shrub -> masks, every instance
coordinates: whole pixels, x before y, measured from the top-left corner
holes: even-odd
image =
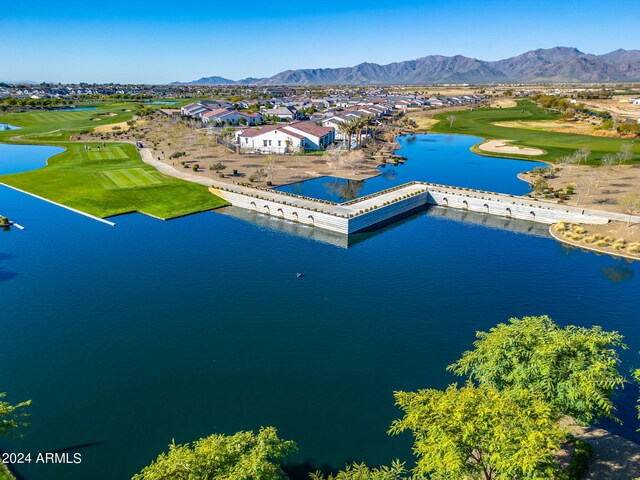
[[[574,445],[575,449],[570,462],[565,472],[566,478],[568,480],[578,480],[582,479],[587,468],[593,453],[592,447],[586,442],[571,436],[568,442]]]
[[[632,253],[640,253],[640,242],[635,242],[628,245],[627,250]]]

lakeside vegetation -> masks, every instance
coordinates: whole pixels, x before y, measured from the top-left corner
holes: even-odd
[[[446,478],[450,480],[475,480],[555,478],[561,480],[579,480],[586,470],[592,451],[588,444],[570,434],[562,420],[570,415],[583,425],[592,425],[601,418],[615,418],[613,395],[626,381],[620,370],[619,350],[626,348],[619,333],[605,331],[598,327],[557,326],[548,316],[514,318],[485,332],[478,332],[474,348],[465,353],[448,369],[466,378],[464,386],[451,385],[443,390],[425,389],[414,392],[395,392],[396,405],[403,411],[403,417],[393,422],[389,431],[392,436],[409,430],[414,438],[415,467],[409,471],[403,462],[396,460],[391,465],[374,468],[355,463],[336,473],[320,472],[310,473],[311,480],[397,480]],[[274,428],[261,428],[260,433],[242,432],[229,436],[216,434],[187,445],[170,445],[169,452],[161,454],[153,463],[134,476],[133,480],[251,479],[262,480],[280,480],[288,478],[283,467],[284,458],[296,449],[293,442],[279,439]],[[634,374],[640,380],[640,369]]]
[[[23,420],[29,415],[23,410],[31,404],[31,401],[26,401],[13,405],[4,400],[6,393],[0,393],[0,436],[12,435],[16,435],[16,431],[21,428],[27,426],[27,423]],[[15,480],[4,463],[4,462],[0,460],[0,480]]]
[[[557,120],[561,118],[561,114],[538,107],[533,102],[521,100],[515,108],[481,108],[450,113],[440,113],[433,117],[440,121],[429,129],[433,133],[455,133],[482,137],[486,139],[508,140],[519,146],[541,149],[546,153],[533,157],[527,155],[509,154],[508,156],[521,159],[555,162],[560,158],[572,155],[576,150],[588,148],[591,153],[583,164],[592,165],[599,165],[606,154],[615,154],[620,151],[621,145],[630,142],[624,139],[583,135],[541,130],[533,130],[495,125],[497,122],[514,121],[534,121]],[[640,142],[633,145],[633,158],[625,163],[632,164],[640,164]],[[494,153],[474,148],[474,152],[483,155],[505,157],[505,153]]]
[[[50,158],[45,168],[11,175],[0,176],[0,182],[25,191],[102,218],[135,211],[165,219],[217,208],[225,204],[223,200],[211,194],[205,186],[165,176],[142,161],[135,147],[127,143],[81,143],[70,141],[71,136],[90,130],[97,126],[130,121],[136,112],[133,104],[109,104],[93,110],[66,112],[37,111],[0,115],[0,122],[22,127],[18,130],[0,132],[0,142],[14,144],[49,145],[63,147],[65,151]]]
[[[339,472],[309,472],[309,480],[409,480],[445,478],[453,480],[539,479],[580,480],[587,468],[592,452],[589,444],[571,434],[566,419],[570,416],[582,425],[593,425],[602,418],[617,420],[612,400],[615,393],[627,381],[620,371],[619,351],[626,348],[621,334],[598,327],[559,326],[545,315],[510,319],[485,332],[476,332],[477,342],[447,369],[466,379],[463,385],[452,384],[445,389],[422,389],[415,392],[394,392],[396,404],[402,412],[402,417],[392,422],[388,434],[395,435],[410,432],[414,439],[415,466],[410,470],[403,461],[395,460],[391,465],[372,468],[363,463],[351,463]],[[288,480],[286,458],[298,449],[293,441],[279,438],[275,427],[262,427],[258,433],[243,431],[230,435],[216,434],[185,444],[170,443],[168,450],[134,476],[132,480]],[[13,405],[0,400],[0,436],[8,434],[20,435],[29,401]],[[0,467],[0,480],[13,479],[7,470]],[[640,369],[630,372],[640,382]]]

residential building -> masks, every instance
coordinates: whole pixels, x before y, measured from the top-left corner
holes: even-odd
[[[242,150],[276,154],[295,153],[301,151],[313,151],[322,150],[335,141],[334,129],[321,126],[311,122],[297,122],[286,125],[276,126],[271,125],[260,128],[249,128],[236,131],[236,142]]]
[[[263,114],[268,117],[274,117],[281,121],[290,121],[294,120],[297,116],[297,111],[294,107],[288,106],[282,106],[274,108],[263,110]]]

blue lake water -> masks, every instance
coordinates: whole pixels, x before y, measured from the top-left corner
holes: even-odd
[[[84,111],[90,111],[95,110],[98,108],[94,106],[90,107],[78,107],[68,108],[64,108],[60,110],[54,110],[57,111],[69,112]]]
[[[637,306],[640,289],[640,264],[565,248],[533,224],[438,208],[430,209],[377,232],[355,235],[349,248],[338,247],[339,241],[308,228],[241,211],[211,212],[163,222],[139,214],[117,217],[113,228],[1,186],[0,212],[28,228],[0,233],[0,288],[4,305],[0,317],[0,391],[8,391],[10,401],[32,399],[30,426],[24,430],[24,439],[0,439],[2,451],[41,452],[76,446],[83,456],[82,465],[24,465],[18,470],[26,480],[125,480],[148,463],[174,439],[180,444],[207,435],[275,425],[283,437],[295,440],[301,450],[291,461],[340,466],[349,459],[384,464],[397,457],[411,459],[410,436],[388,437],[385,432],[399,412],[393,405],[393,390],[443,387],[456,380],[444,369],[472,345],[475,330],[486,330],[511,316],[550,314],[559,324],[598,325],[624,333],[630,349],[622,353],[625,371],[640,364],[640,325]],[[615,431],[639,442],[635,409],[638,388],[630,384],[616,399],[624,425]],[[1,147],[0,165],[19,154],[15,148],[27,148],[36,167],[51,153],[35,147]]]
[[[470,151],[471,146],[480,142],[481,138],[469,136],[436,134],[401,136],[398,141],[401,146],[397,153],[409,159],[403,164],[387,164],[380,168],[381,175],[362,181],[356,181],[327,176],[279,187],[278,190],[319,199],[341,202],[370,194],[415,180],[521,195],[530,192],[528,185],[517,178],[517,174],[546,164],[538,162],[505,159],[481,156]]]
[[[3,123],[0,123],[0,131],[7,130],[16,130],[21,128],[21,127]]]
[[[12,145],[0,144],[0,175],[28,171],[44,167],[48,158],[64,151],[61,147],[22,145]]]
[[[145,104],[154,105],[177,104],[180,102],[168,101],[153,101],[151,102],[144,102]]]

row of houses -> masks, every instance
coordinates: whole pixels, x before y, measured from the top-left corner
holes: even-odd
[[[426,98],[420,95],[412,95],[396,96],[382,95],[375,97],[367,97],[329,96],[319,99],[315,99],[302,96],[282,97],[275,97],[268,99],[258,99],[251,101],[240,101],[235,105],[242,109],[248,109],[257,103],[260,109],[257,116],[235,108],[230,102],[222,101],[203,101],[194,103],[181,108],[181,115],[196,118],[206,123],[230,123],[236,125],[244,118],[243,124],[255,125],[268,118],[280,121],[289,121],[300,120],[308,118],[305,112],[332,109],[346,109],[359,111],[369,109],[368,114],[377,118],[382,115],[387,114],[391,109],[400,110],[416,107],[430,107],[434,108],[478,103],[485,99],[484,95],[468,95]],[[222,118],[220,112],[213,114],[206,114],[222,108],[235,112],[233,114],[225,113]]]
[[[263,123],[265,118],[263,114],[259,112],[249,112],[238,110],[230,102],[224,101],[201,101],[181,107],[181,116],[195,118],[204,124],[223,125],[223,124],[236,125],[242,124],[249,125],[257,125]]]
[[[301,97],[282,99],[271,99],[273,103],[256,101],[260,106],[260,111],[253,114],[235,107],[247,108],[252,107],[245,102],[240,102],[236,105],[223,101],[200,101],[181,108],[181,115],[201,120],[204,124],[226,124],[246,126],[235,131],[235,144],[241,151],[262,153],[281,154],[323,150],[334,141],[345,141],[351,143],[354,138],[346,138],[347,134],[340,129],[342,124],[351,120],[364,117],[370,118],[373,123],[380,122],[382,118],[396,111],[418,106],[444,106],[478,102],[482,100],[482,96],[472,95],[458,97],[426,98],[415,95],[401,98],[384,96],[373,98],[325,98],[319,101]],[[323,107],[309,118],[299,113],[316,104]],[[275,125],[262,125],[266,119],[290,123]],[[358,137],[366,138],[370,132],[366,129],[362,132],[358,132]]]
[[[321,123],[323,127],[333,128],[335,132],[335,138],[342,141],[347,140],[345,133],[340,130],[340,125],[348,121],[366,116],[371,118],[375,121],[379,121],[383,116],[391,114],[392,110],[391,106],[383,104],[377,104],[379,105],[374,105],[352,110],[345,110],[341,112],[331,113],[327,115],[319,116],[316,120]],[[365,137],[367,134],[365,131]]]

